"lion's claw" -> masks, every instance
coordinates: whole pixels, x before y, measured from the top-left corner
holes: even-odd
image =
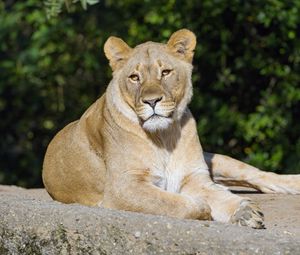
[[[256,229],[260,229],[265,228],[264,223],[264,216],[259,207],[254,203],[248,200],[243,200],[245,201],[242,201],[239,207],[234,213],[232,216],[230,221],[234,224],[241,226],[248,226]]]

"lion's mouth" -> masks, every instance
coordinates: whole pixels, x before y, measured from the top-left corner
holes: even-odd
[[[151,119],[153,120],[156,119],[162,118],[166,118],[167,119],[172,117],[170,116],[165,116],[155,113],[154,113],[146,119],[143,121],[145,122]]]

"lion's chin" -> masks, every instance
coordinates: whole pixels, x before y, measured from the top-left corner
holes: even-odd
[[[142,126],[145,130],[149,132],[153,132],[161,130],[165,130],[166,129],[172,124],[173,120],[174,119],[170,118],[154,115],[145,121],[142,125]]]

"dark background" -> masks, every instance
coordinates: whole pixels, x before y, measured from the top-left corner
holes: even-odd
[[[44,1],[37,0],[19,1],[7,0],[0,3],[0,183],[34,187],[42,187],[41,176],[42,162],[47,145],[56,132],[68,123],[78,118],[93,101],[103,93],[111,77],[111,71],[103,52],[103,44],[110,35],[120,36],[132,46],[148,40],[165,42],[174,31],[184,27],[193,30],[197,36],[198,42],[194,62],[194,97],[190,106],[194,115],[198,122],[198,130],[204,150],[227,154],[250,163],[262,169],[282,173],[300,173],[300,83],[300,0],[282,1],[277,0],[255,1],[222,0],[184,1],[154,1],[128,0],[122,1],[102,0],[84,10],[79,2],[66,1],[69,11],[62,1]],[[84,0],[80,3],[92,3],[93,1]]]

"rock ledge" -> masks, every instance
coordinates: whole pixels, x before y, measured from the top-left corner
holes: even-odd
[[[277,228],[271,227],[265,230],[256,230],[212,222],[185,220],[179,220],[166,217],[149,215],[96,208],[92,208],[79,205],[66,205],[51,200],[44,190],[27,190],[15,187],[0,186],[0,254],[300,254],[300,247],[299,228]],[[300,196],[294,197],[299,203]],[[259,194],[258,196],[267,196]]]

